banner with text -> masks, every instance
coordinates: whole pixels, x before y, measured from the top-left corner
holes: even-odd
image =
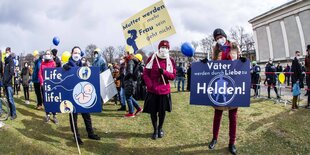
[[[217,106],[234,107],[250,107],[250,65],[249,61],[243,63],[239,60],[233,61],[222,60],[224,61],[210,61],[204,64],[201,62],[192,63],[191,82],[190,104],[197,105]]]
[[[44,75],[43,92],[45,111],[48,112],[54,112],[69,113],[73,112],[76,113],[83,113],[100,112],[102,111],[102,107],[100,95],[99,69],[100,67],[76,67],[66,71],[61,68],[48,68],[44,70]]]
[[[152,43],[176,33],[175,29],[172,22],[165,5],[164,5],[163,1],[160,1],[146,8],[128,19],[122,23],[123,32],[126,40],[126,45],[128,50],[135,52],[140,49]]]

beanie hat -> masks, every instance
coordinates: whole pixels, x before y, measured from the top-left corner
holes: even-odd
[[[159,43],[158,48],[159,49],[163,46],[168,47],[166,48],[170,49],[170,46],[168,41],[167,40],[163,40]]]
[[[57,49],[52,49],[51,51],[54,56],[56,56],[58,51]]]
[[[226,33],[222,30],[223,29],[218,28],[214,30],[213,35],[213,36],[215,40],[217,36],[221,35],[225,37],[226,39],[227,37]]]

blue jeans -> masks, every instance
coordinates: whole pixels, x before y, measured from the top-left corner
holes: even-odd
[[[126,100],[124,88],[121,87],[120,94],[120,103],[122,106],[126,106]]]
[[[178,84],[178,88],[177,88],[179,92],[180,90],[180,82],[182,82],[182,91],[184,91],[184,86],[185,78],[183,77],[177,77]]]
[[[134,106],[137,110],[141,108],[140,107],[137,101],[131,96],[131,97],[127,99],[128,109],[129,107],[129,113],[133,114],[134,112],[134,108],[133,108]]]
[[[6,89],[6,94],[10,109],[11,112],[11,116],[16,116],[16,109],[13,97],[13,90],[11,86],[7,86],[5,87]]]

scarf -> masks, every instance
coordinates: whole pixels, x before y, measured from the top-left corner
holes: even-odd
[[[169,56],[165,58],[166,60],[166,70],[171,73],[173,73],[173,68],[171,60]],[[156,53],[152,55],[152,57],[149,62],[146,66],[147,69],[152,69],[153,65],[154,58],[155,60],[158,53]]]

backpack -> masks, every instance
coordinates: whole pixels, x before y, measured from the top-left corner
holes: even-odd
[[[299,96],[301,94],[300,89],[299,83],[297,81],[293,86],[293,96]]]

